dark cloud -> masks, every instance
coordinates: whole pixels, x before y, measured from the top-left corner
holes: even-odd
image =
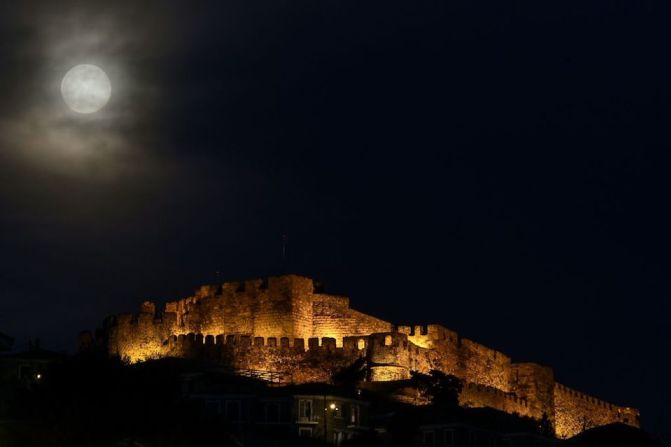
[[[39,334],[54,338],[53,344],[60,347],[71,346],[63,328],[78,326],[87,320],[82,316],[100,304],[102,294],[81,291],[105,283],[105,278],[114,277],[104,259],[110,259],[111,246],[124,240],[131,222],[149,206],[148,202],[169,182],[174,171],[174,162],[162,156],[170,138],[160,127],[164,120],[161,104],[165,101],[162,66],[170,60],[174,19],[167,7],[157,15],[158,3],[139,9],[130,3],[110,5],[99,2],[17,2],[0,6],[2,41],[0,57],[4,66],[0,94],[4,99],[0,107],[0,176],[4,184],[0,191],[0,249],[2,253],[0,282],[3,299],[1,324],[22,339]],[[60,98],[60,81],[69,68],[80,63],[93,63],[103,67],[113,83],[113,94],[109,104],[100,112],[90,116],[78,115],[68,109]]]
[[[163,142],[155,127],[161,120],[160,104],[164,99],[156,69],[170,44],[170,17],[164,16],[161,22],[146,20],[150,8],[139,13],[132,7],[102,8],[96,3],[62,2],[37,5],[30,1],[4,7],[3,16],[8,27],[3,29],[11,45],[5,44],[2,49],[4,64],[8,69],[2,95],[9,99],[0,111],[1,156],[47,172],[95,181],[107,179],[128,171],[130,166],[147,168],[149,152]],[[70,111],[60,98],[60,81],[69,68],[80,63],[92,63],[103,67],[113,83],[113,95],[109,104],[100,112],[90,116],[82,116]]]
[[[668,128],[671,67],[664,56],[669,35],[660,5],[649,3],[450,1],[251,1],[239,2],[5,2],[0,8],[0,250],[0,327],[18,337],[43,336],[51,347],[71,347],[79,328],[95,326],[108,313],[132,310],[142,298],[167,299],[186,293],[221,269],[225,278],[257,277],[280,271],[281,234],[289,233],[290,270],[319,277],[333,292],[350,294],[358,307],[397,322],[440,322],[521,359],[553,364],[561,381],[611,400],[642,406],[644,421],[653,430],[667,421],[658,387],[669,362],[658,354],[668,349],[668,226]],[[67,111],[57,91],[62,76],[73,64],[98,63],[114,84],[111,102],[99,113],[85,118]]]

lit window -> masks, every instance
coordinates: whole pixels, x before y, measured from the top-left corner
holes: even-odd
[[[299,406],[298,415],[299,421],[312,421],[312,400],[304,399],[299,399]]]
[[[386,335],[384,341],[384,345],[387,346],[391,346],[392,344],[392,339],[391,335]]]
[[[352,405],[351,408],[350,421],[352,425],[359,425],[360,421],[360,409],[359,405]]]

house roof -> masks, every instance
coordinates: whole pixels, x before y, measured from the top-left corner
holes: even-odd
[[[34,349],[34,350],[11,353],[6,353],[1,356],[4,359],[18,359],[36,361],[48,361],[60,359],[65,357],[65,354],[55,352],[41,349]]]
[[[577,447],[586,446],[601,446],[626,447],[630,446],[645,447],[661,447],[661,445],[648,434],[642,430],[626,425],[618,423],[592,428],[573,437],[568,440],[568,445]]]

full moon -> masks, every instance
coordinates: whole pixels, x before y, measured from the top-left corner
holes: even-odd
[[[63,99],[70,109],[78,113],[85,114],[90,114],[98,111],[109,101],[111,94],[111,84],[109,79],[105,72],[97,66],[88,64],[82,64],[71,68],[65,75],[61,84],[61,91]]]

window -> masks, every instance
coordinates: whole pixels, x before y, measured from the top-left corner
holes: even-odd
[[[333,441],[334,445],[339,446],[341,445],[344,439],[343,433],[338,431],[335,431],[333,434]]]
[[[443,431],[443,442],[446,447],[450,447],[454,446],[455,438],[454,430],[450,429],[446,429],[444,430]]]
[[[226,401],[225,410],[225,416],[228,421],[235,422],[239,422],[241,419],[241,408],[240,401],[236,400],[230,400]]]
[[[220,402],[218,401],[211,400],[206,402],[206,407],[205,409],[207,414],[211,416],[215,416],[220,414]]]
[[[422,442],[424,446],[430,447],[434,447],[435,445],[435,439],[434,432],[430,430],[426,430],[428,431],[423,431],[423,437]]]
[[[266,422],[271,423],[276,423],[280,422],[280,407],[279,403],[275,402],[268,402],[265,406],[265,418]]]
[[[33,374],[33,368],[29,365],[20,365],[19,367],[18,374],[20,379],[32,378]]]
[[[350,423],[353,425],[360,425],[360,409],[359,405],[354,405],[354,403],[351,407],[350,416]]]
[[[298,413],[298,417],[299,421],[312,421],[312,400],[304,399],[300,399],[298,409],[299,407]]]
[[[390,335],[386,335],[384,339],[384,345],[387,346],[391,346],[392,344],[392,336]]]
[[[312,427],[299,427],[298,432],[299,437],[312,437]]]
[[[343,403],[339,403],[335,402],[335,408],[333,409],[333,413],[334,417],[341,418],[343,417],[342,404]]]
[[[365,347],[365,343],[364,339],[359,339],[358,342],[358,348],[359,350],[363,350]]]

